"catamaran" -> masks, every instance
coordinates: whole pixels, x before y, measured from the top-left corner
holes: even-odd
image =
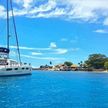
[[[19,46],[18,40],[18,36],[17,33],[15,20],[13,8],[12,0],[5,0],[7,1],[6,6],[7,6],[7,10],[6,14],[7,18],[6,17],[7,21],[6,19],[7,24],[6,22],[7,30],[6,28],[7,32],[7,43],[6,47],[0,47],[0,76],[9,76],[24,75],[30,75],[32,71],[31,64],[29,63],[30,64],[24,63],[22,63],[21,58]],[[16,60],[10,59],[10,20],[9,22],[10,18],[12,19],[14,31],[16,43],[16,47],[17,51],[18,60]],[[10,16],[9,11],[9,7],[10,5],[10,9],[12,16]]]

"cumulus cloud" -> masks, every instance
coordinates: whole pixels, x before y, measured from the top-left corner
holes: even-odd
[[[19,5],[22,5],[22,7],[27,8],[25,9],[32,7],[34,0],[13,0],[14,2],[15,3]]]
[[[108,5],[108,0],[47,0],[49,1],[43,0],[14,0],[14,11],[15,15],[19,16],[23,16],[31,18],[40,18],[38,17],[45,18],[49,18],[54,17],[63,18],[67,20],[81,20],[89,22],[96,22],[100,20],[97,20],[101,18],[103,19],[102,23],[105,25],[108,25],[108,8],[107,3]],[[6,10],[3,5],[0,5],[0,18],[4,18],[6,14],[5,13]]]
[[[55,42],[51,42],[49,47],[53,49],[56,48],[57,48],[57,46]]]

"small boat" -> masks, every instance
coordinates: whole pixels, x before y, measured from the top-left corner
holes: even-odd
[[[5,0],[7,1],[6,5],[7,3],[6,7],[7,5],[7,19],[6,17],[7,21],[6,19],[7,25],[6,23],[7,27],[7,30],[6,28],[7,32],[7,43],[6,47],[0,47],[0,76],[11,76],[26,75],[31,75],[32,69],[30,62],[29,64],[25,63],[22,63],[20,53],[18,38],[16,27],[14,14],[13,9],[12,0]],[[17,61],[12,59],[10,59],[10,37],[11,39],[10,34],[10,27],[9,22],[10,18],[9,13],[9,3],[10,5],[12,15],[11,18],[13,23],[14,33],[16,41],[16,46],[18,59]]]

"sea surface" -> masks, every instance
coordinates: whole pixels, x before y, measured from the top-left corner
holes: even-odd
[[[62,72],[44,71],[34,71],[32,75],[28,76],[12,77],[0,77],[0,108],[108,108],[108,73],[85,72]]]

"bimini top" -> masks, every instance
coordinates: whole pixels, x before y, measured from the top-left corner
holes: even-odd
[[[9,54],[10,50],[8,48],[0,47],[0,53]]]

